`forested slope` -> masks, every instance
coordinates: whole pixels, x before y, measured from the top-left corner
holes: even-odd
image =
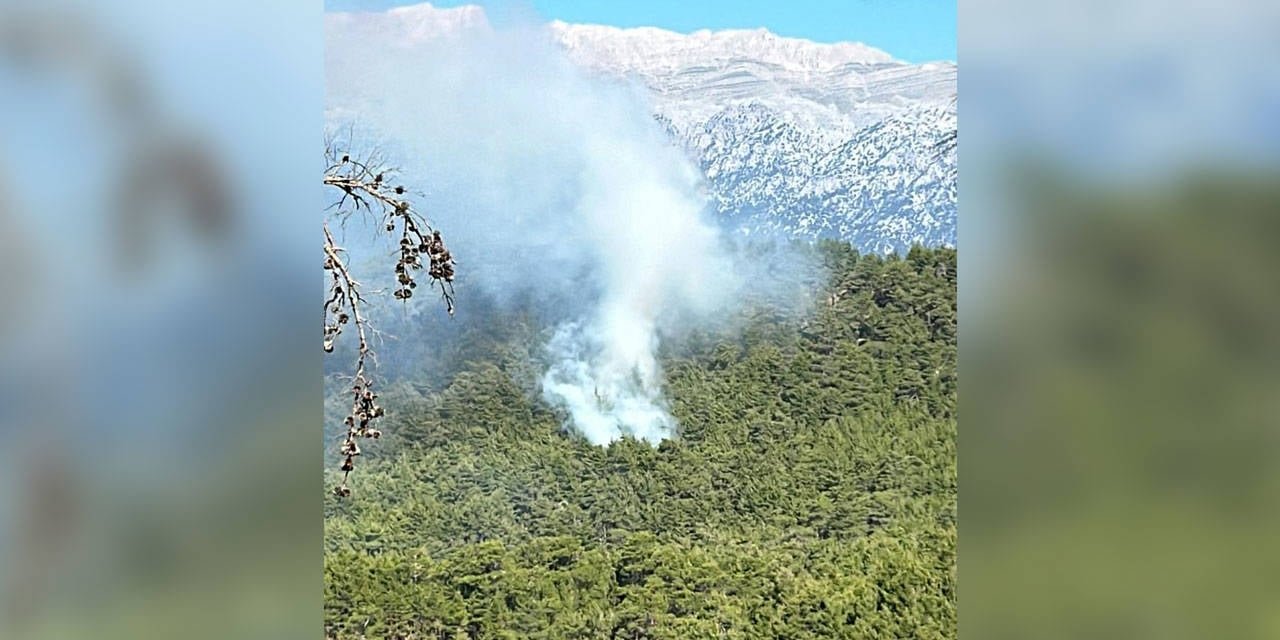
[[[753,309],[732,329],[690,334],[668,349],[663,362],[681,435],[656,447],[627,439],[599,448],[561,429],[561,418],[535,398],[535,347],[541,327],[527,315],[505,313],[454,341],[455,366],[445,378],[387,393],[389,442],[378,444],[352,477],[353,497],[326,503],[325,623],[330,638],[951,638],[956,636],[956,251],[915,248],[904,258],[859,255],[845,244],[827,243],[816,249],[831,274],[815,310]]]

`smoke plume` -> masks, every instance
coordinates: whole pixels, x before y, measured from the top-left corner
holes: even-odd
[[[691,319],[706,318],[732,302],[738,282],[717,230],[708,220],[699,172],[654,121],[643,91],[616,81],[593,77],[569,63],[540,26],[521,25],[495,30],[476,7],[444,11],[421,6],[379,14],[332,15],[326,25],[326,66],[330,123],[353,121],[370,130],[403,168],[405,181],[425,190],[425,212],[445,233],[469,282],[500,300],[529,295],[561,305],[562,322],[546,346],[547,368],[541,380],[544,400],[567,411],[570,426],[595,443],[605,443],[628,434],[654,443],[673,434],[676,427],[663,393],[664,378],[656,353],[661,341]]]

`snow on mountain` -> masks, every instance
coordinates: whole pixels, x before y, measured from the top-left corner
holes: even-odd
[[[861,43],[822,44],[796,38],[780,37],[763,28],[751,30],[735,29],[716,31],[700,30],[687,35],[652,27],[624,28],[603,25],[571,24],[556,20],[550,23],[550,29],[570,53],[609,68],[653,71],[674,70],[687,66],[690,61],[732,61],[746,58],[798,72],[830,70],[845,64],[871,64],[896,62],[889,54]]]
[[[591,71],[648,88],[655,117],[702,168],[715,209],[737,231],[805,238],[831,237],[847,239],[866,251],[904,250],[913,243],[954,245],[956,238],[955,150],[940,144],[955,128],[956,65],[952,62],[906,63],[861,42],[826,44],[778,36],[766,30],[698,31],[687,35],[650,27],[632,28],[553,22],[546,31],[574,62]],[[426,3],[375,14],[328,14],[326,28],[418,40],[448,38],[472,29],[491,29],[483,9],[474,5],[441,10]]]
[[[728,104],[761,103],[794,123],[842,136],[910,106],[944,104],[954,94],[956,66],[948,61],[915,65],[893,59],[889,54],[860,43],[821,44],[801,39],[781,37],[763,29],[752,30],[700,31],[688,35],[654,28],[625,29],[595,25],[573,25],[553,21],[550,32],[576,63],[607,74],[637,80],[651,89],[656,110],[680,128],[703,122]]]
[[[553,22],[549,29],[574,62],[598,72],[644,84],[650,91],[657,118],[702,167],[718,213],[738,231],[806,238],[829,237],[846,239],[869,251],[905,250],[913,243],[954,245],[956,238],[955,152],[939,147],[946,133],[955,129],[956,64],[948,62],[910,64],[893,59],[889,54],[860,43],[823,44],[775,35],[765,30],[700,31],[687,35],[653,28],[621,28]]]
[[[827,237],[845,239],[868,251],[907,250],[913,243],[955,245],[956,237],[955,152],[940,145],[946,133],[956,127],[955,110],[945,107],[920,108],[895,115],[864,129],[843,142],[832,144],[786,121],[767,107],[752,104],[729,107],[709,119],[702,127],[683,136],[687,149],[700,165],[708,181],[716,209],[732,227],[744,233],[810,238]]]
[[[491,27],[484,9],[477,5],[466,5],[450,8],[437,8],[428,3],[396,7],[380,13],[368,12],[327,12],[324,17],[326,30],[360,31],[372,38],[384,38],[393,34],[407,41],[422,40],[453,36],[474,29],[483,29]]]

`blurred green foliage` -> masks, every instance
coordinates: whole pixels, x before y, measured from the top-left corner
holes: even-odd
[[[535,346],[547,328],[523,313],[501,314],[464,333],[457,368],[440,383],[405,383],[389,394],[391,444],[375,449],[353,477],[351,498],[326,502],[325,627],[331,638],[954,638],[956,634],[956,252],[915,248],[905,257],[861,256],[846,245],[829,242],[814,250],[830,275],[815,310],[754,306],[728,328],[693,332],[666,349],[663,362],[681,435],[654,447],[628,438],[600,448],[562,430],[563,417],[533,398],[537,377]]]
[[[1052,171],[1021,176],[1020,218],[1008,220],[1019,256],[979,294],[963,294],[967,316],[963,331],[965,435],[962,442],[964,485],[964,635],[976,638],[1280,638],[1280,556],[1271,551],[1280,523],[1280,432],[1275,421],[1280,375],[1280,286],[1280,254],[1273,243],[1280,237],[1280,181],[1267,176],[1202,171],[1145,185],[1107,186]]]

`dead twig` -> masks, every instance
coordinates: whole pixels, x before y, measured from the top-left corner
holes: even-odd
[[[433,287],[439,285],[448,314],[454,313],[454,260],[441,235],[414,211],[402,185],[392,184],[393,170],[387,167],[376,149],[361,160],[338,150],[332,141],[326,141],[324,185],[336,189],[340,195],[328,208],[344,221],[354,212],[376,215],[378,223],[389,233],[400,230],[398,258],[394,268],[397,284],[393,297],[407,303],[417,286],[415,275],[425,267]],[[344,421],[347,432],[338,451],[342,457],[343,480],[334,492],[343,497],[350,495],[347,480],[360,451],[359,439],[380,437],[381,432],[373,423],[386,412],[377,403],[367,366],[370,360],[376,361],[368,337],[376,333],[362,308],[366,303],[358,282],[351,274],[344,250],[336,243],[326,221],[324,225],[324,268],[331,278],[324,306],[324,352],[331,353],[344,327],[354,323],[357,336],[357,353],[352,382],[352,407]]]

